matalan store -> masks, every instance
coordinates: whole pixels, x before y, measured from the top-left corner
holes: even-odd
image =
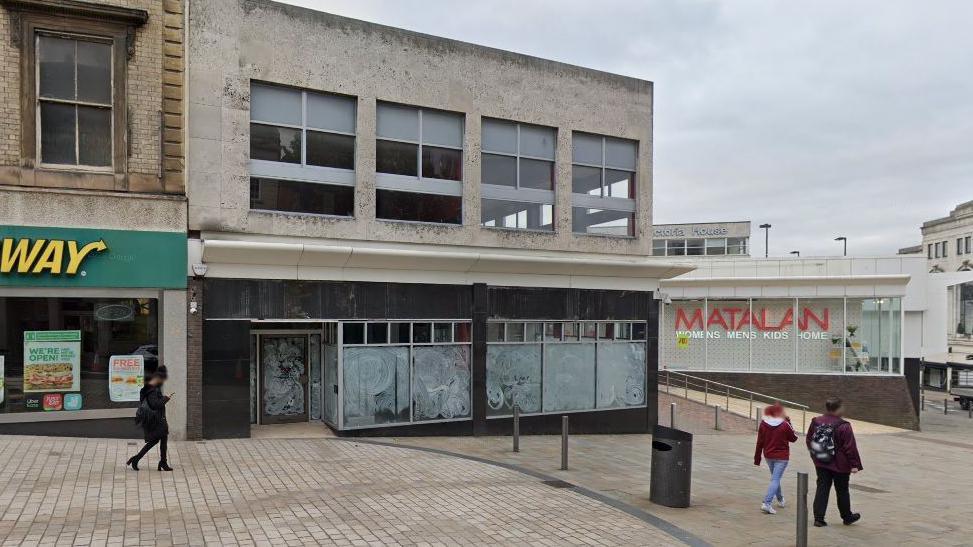
[[[904,256],[872,258],[831,257],[821,258],[785,258],[715,257],[705,254],[695,261],[697,270],[663,281],[660,320],[660,369],[678,371],[809,405],[816,410],[824,399],[832,395],[844,398],[853,417],[904,428],[918,428],[918,384],[921,356],[931,348],[923,347],[924,329],[928,330],[928,291],[924,258]]]

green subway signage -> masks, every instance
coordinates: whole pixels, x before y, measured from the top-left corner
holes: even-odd
[[[185,288],[187,275],[187,238],[186,233],[108,230],[97,229],[0,226],[0,287],[56,287],[177,288]]]

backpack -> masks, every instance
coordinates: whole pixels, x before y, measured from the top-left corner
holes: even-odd
[[[835,432],[837,428],[843,422],[839,422],[834,424],[818,424],[815,430],[810,443],[810,454],[814,463],[830,463],[834,458],[836,453],[835,438]]]
[[[135,419],[136,424],[140,426],[143,430],[148,431],[152,430],[159,424],[160,418],[159,413],[151,408],[149,405],[146,397],[142,399],[136,412]]]

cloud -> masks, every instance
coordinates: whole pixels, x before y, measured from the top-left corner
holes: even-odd
[[[840,253],[834,236],[847,235],[851,254],[886,254],[919,241],[922,221],[944,215],[956,204],[973,198],[973,41],[973,2],[954,0],[921,3],[910,0],[881,0],[793,2],[757,0],[702,0],[600,1],[562,0],[461,2],[436,0],[288,0],[297,5],[655,81],[655,125],[654,218],[656,222],[688,222],[748,219],[772,223],[771,254],[800,250],[804,256]],[[760,234],[754,234],[754,254],[763,249]]]

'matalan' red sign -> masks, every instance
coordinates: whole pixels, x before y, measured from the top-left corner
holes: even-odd
[[[794,323],[794,309],[789,307],[778,322],[768,318],[769,314],[767,308],[753,309],[734,307],[711,308],[708,317],[704,319],[704,313],[702,309],[695,309],[688,317],[685,309],[680,308],[676,309],[675,330],[704,330],[716,325],[727,331],[740,331],[746,326],[751,326],[758,331],[770,332],[788,330]],[[805,307],[800,310],[797,324],[799,330],[804,331],[808,330],[812,323],[824,331],[828,331],[830,323],[829,309],[824,308],[819,315],[809,308]]]

